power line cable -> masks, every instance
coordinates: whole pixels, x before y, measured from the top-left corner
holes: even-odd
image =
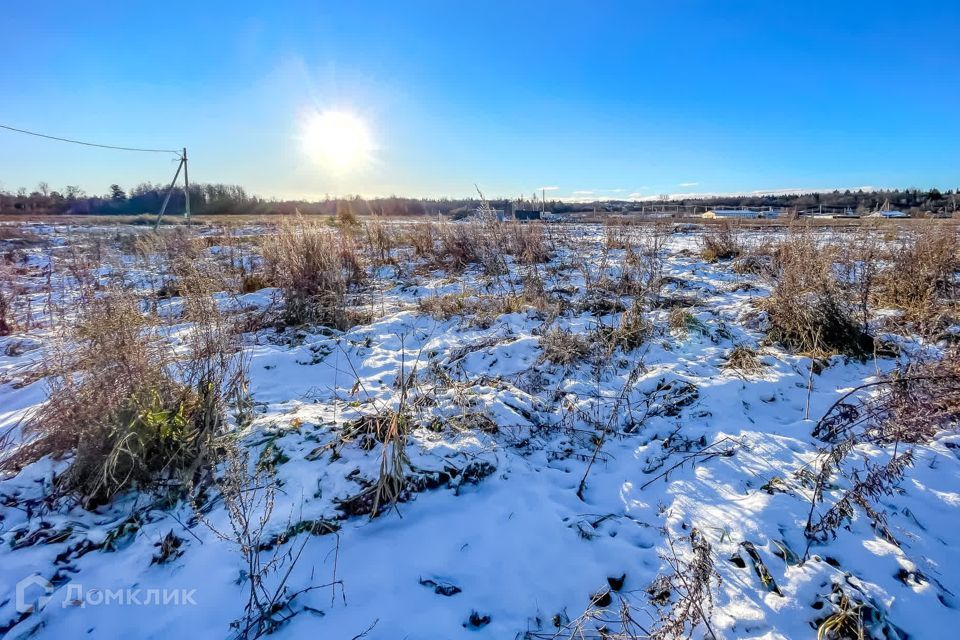
[[[0,128],[6,129],[12,131],[39,137],[59,141],[87,146],[94,147],[118,150],[139,152],[168,153],[180,154],[181,150],[139,148],[100,144],[59,137],[35,132],[0,124]]]

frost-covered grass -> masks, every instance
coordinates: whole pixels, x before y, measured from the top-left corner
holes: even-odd
[[[271,632],[279,638],[537,638],[666,637],[779,638],[825,637],[950,638],[959,621],[960,439],[951,400],[959,390],[938,367],[957,335],[955,265],[944,240],[920,254],[926,259],[893,287],[891,267],[915,255],[916,241],[885,230],[803,232],[812,257],[831,256],[804,277],[798,252],[783,252],[800,234],[791,230],[724,230],[721,238],[696,227],[376,224],[351,230],[314,226],[311,245],[295,226],[206,227],[157,235],[141,229],[23,226],[0,242],[11,335],[0,338],[0,430],[7,455],[32,437],[20,428],[45,400],[50,381],[42,378],[49,347],[76,319],[80,297],[120,288],[139,298],[144,318],[174,353],[184,353],[198,327],[196,299],[205,297],[236,321],[248,372],[246,405],[230,407],[222,461],[180,497],[130,489],[91,511],[53,489],[73,458],[47,456],[0,480],[0,634],[9,637],[231,637]],[[871,338],[871,353],[826,348],[814,313],[811,347],[768,335],[777,295],[800,310],[826,279],[851,321]],[[842,421],[857,437],[826,437],[820,422],[848,392],[875,382],[840,405],[859,408],[862,425]],[[32,611],[18,611],[16,583],[35,574],[49,582],[50,600]],[[894,371],[925,378],[904,403],[886,404]],[[868,415],[883,425],[907,425],[916,438],[866,422]],[[933,292],[916,285],[925,274],[937,275]],[[28,603],[45,594],[42,582],[26,592]],[[285,293],[299,296],[295,315],[285,305]],[[891,463],[880,479],[865,472]]]

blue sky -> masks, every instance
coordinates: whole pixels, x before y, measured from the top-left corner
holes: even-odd
[[[554,197],[640,197],[664,193],[710,193],[871,186],[960,187],[960,2],[759,2],[687,1],[287,2],[62,2],[13,2],[4,9],[0,124],[110,144],[190,148],[191,180],[236,183],[266,197],[321,197],[325,194],[469,196],[477,182],[488,196],[515,196],[548,185]],[[97,150],[41,140],[0,130],[0,188],[11,190],[46,180],[54,188],[77,183],[92,193],[104,193],[111,182],[168,181],[175,166],[168,157]],[[299,138],[312,112],[348,112],[365,122],[375,146],[368,162],[337,174],[311,160]]]

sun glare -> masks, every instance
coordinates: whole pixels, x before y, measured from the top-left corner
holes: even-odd
[[[360,167],[368,161],[373,150],[372,139],[364,122],[353,114],[339,111],[329,111],[312,115],[305,125],[302,132],[302,141],[305,152],[316,162],[326,169],[335,173],[345,173]]]

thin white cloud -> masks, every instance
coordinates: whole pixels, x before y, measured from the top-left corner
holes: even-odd
[[[560,189],[560,187],[556,186],[545,186],[537,188],[537,191],[555,191]]]
[[[700,183],[696,182],[687,182],[683,183],[679,183],[678,186],[687,188],[690,187],[696,186]]]

